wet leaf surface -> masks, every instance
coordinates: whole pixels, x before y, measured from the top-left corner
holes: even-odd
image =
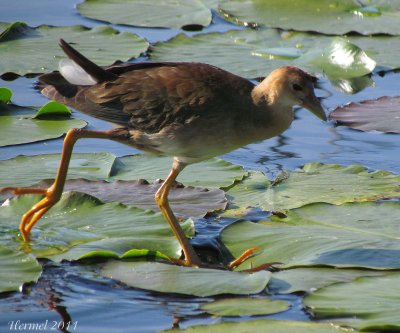
[[[400,294],[400,273],[393,273],[383,277],[373,277],[359,278],[351,282],[336,284],[319,290],[305,297],[304,302],[316,318],[338,318],[338,322],[342,321],[341,318],[345,318],[349,324],[364,331],[393,332],[399,331],[400,327],[400,304],[398,295]]]
[[[366,202],[360,203],[343,204],[339,206],[319,203],[305,206],[287,212],[283,217],[273,216],[264,222],[255,223],[242,221],[233,224],[224,229],[221,235],[221,240],[235,258],[248,248],[258,246],[264,251],[250,259],[237,268],[241,270],[256,267],[264,263],[281,262],[283,267],[312,266],[355,267],[381,269],[400,269],[400,245],[399,241],[400,205],[396,202]]]
[[[0,74],[7,72],[11,72],[22,75],[30,73],[40,73],[52,71],[58,69],[58,65],[60,60],[66,57],[58,44],[61,37],[68,42],[73,44],[81,53],[99,65],[109,65],[113,63],[117,60],[127,61],[131,58],[136,57],[147,50],[148,46],[148,42],[132,33],[126,32],[120,32],[108,26],[100,26],[90,29],[80,26],[54,27],[42,25],[36,28],[32,28],[22,23],[16,24],[2,24],[7,27],[0,35],[0,51],[2,55],[2,60],[0,66]],[[102,47],[102,45],[107,45],[107,47]]]
[[[179,28],[188,25],[193,25],[208,26],[211,22],[211,12],[201,1],[197,0],[188,1],[182,0],[168,0],[160,1],[155,3],[144,0],[115,0],[111,1],[97,0],[85,0],[83,3],[78,5],[77,8],[80,14],[93,19],[109,22],[115,24],[120,24],[144,27],[156,27]]]
[[[270,273],[265,271],[250,274],[222,270],[186,267],[152,262],[147,263],[139,262],[131,262],[111,261],[106,263],[102,270],[102,274],[106,276],[120,281],[132,287],[160,292],[174,293],[199,296],[203,297],[222,294],[253,294],[261,292],[265,287],[270,277]]]
[[[388,97],[384,96],[374,100],[369,100],[356,103],[351,103],[335,109],[330,113],[329,118],[336,121],[339,125],[343,125],[355,129],[363,131],[378,131],[388,133],[400,133],[400,97]]]

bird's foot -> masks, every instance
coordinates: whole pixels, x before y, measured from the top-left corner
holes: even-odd
[[[9,191],[16,195],[31,194],[41,194],[46,196],[36,204],[28,211],[22,216],[19,228],[22,237],[25,242],[29,241],[29,235],[31,230],[36,223],[60,198],[60,195],[52,186],[47,189],[39,188],[10,187],[6,187],[0,188],[0,192],[4,192]]]

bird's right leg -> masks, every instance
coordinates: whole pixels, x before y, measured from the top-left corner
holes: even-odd
[[[0,188],[0,192],[11,191],[16,195],[29,194],[41,194],[46,196],[36,204],[22,216],[19,228],[24,241],[28,241],[30,232],[33,227],[42,216],[53,206],[58,202],[61,197],[65,182],[74,145],[78,139],[85,138],[94,138],[113,139],[113,131],[95,131],[80,129],[71,129],[68,132],[64,140],[60,164],[58,170],[54,183],[48,189],[38,188],[8,187]]]

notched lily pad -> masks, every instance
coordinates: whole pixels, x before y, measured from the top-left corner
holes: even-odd
[[[24,75],[30,73],[42,73],[58,69],[59,61],[66,57],[58,44],[61,37],[67,41],[74,44],[79,50],[84,55],[99,65],[108,65],[118,60],[126,61],[141,54],[147,50],[149,43],[133,33],[125,32],[120,32],[108,26],[100,26],[90,29],[80,26],[53,27],[44,25],[36,28],[29,27],[22,23],[20,25],[10,24],[3,24],[3,32],[0,36],[0,52],[2,56],[2,60],[0,64],[0,74],[7,72],[12,72],[20,75]]]
[[[50,119],[34,119],[35,115],[37,111],[33,109],[12,104],[4,104],[0,103],[0,146],[5,146],[29,143],[34,142],[61,137],[64,134],[71,128],[84,128],[87,124],[85,121],[73,118],[67,118],[63,115],[55,115]]]
[[[355,129],[363,131],[378,131],[388,133],[400,133],[400,97],[388,97],[384,96],[374,100],[368,100],[356,103],[350,103],[342,107],[338,107],[329,114],[330,119],[337,121],[339,125],[343,125]]]
[[[201,309],[211,314],[218,316],[242,316],[265,315],[277,313],[282,312],[287,310],[291,307],[288,302],[280,300],[273,300],[265,298],[228,298],[226,299],[222,299],[207,303],[201,305]]]
[[[305,165],[301,170],[290,172],[284,171],[281,176],[281,180],[272,183],[260,172],[251,173],[249,177],[227,191],[227,195],[231,202],[231,208],[257,207],[267,211],[277,211],[295,208],[308,204],[318,202],[324,202],[337,205],[349,202],[373,201],[383,198],[391,198],[400,197],[400,176],[389,172],[380,170],[373,172],[369,172],[362,165],[353,165],[346,167],[333,164],[310,163]]]
[[[368,6],[352,0],[333,1],[329,0],[271,0],[267,1],[259,0],[222,0],[219,6],[220,12],[223,17],[236,24],[255,26],[262,25],[275,28],[280,28],[286,30],[309,31],[317,31],[326,34],[331,34],[342,35],[346,33],[355,31],[364,35],[384,33],[395,35],[400,33],[399,25],[400,21],[399,17],[400,5],[396,2],[388,0],[370,1],[367,2]]]
[[[244,222],[237,222],[224,229],[221,235],[221,240],[234,257],[238,256],[247,249],[253,247],[259,247],[264,250],[259,254],[249,259],[236,269],[241,270],[271,262],[278,262],[283,263],[282,267],[289,268],[301,266],[325,266],[353,268],[357,267],[373,269],[400,269],[400,231],[398,227],[400,223],[400,206],[398,202],[384,202],[379,203],[373,202],[353,203],[343,204],[338,206],[320,203],[305,206],[288,211],[282,216],[272,215],[267,221],[258,223]]]
[[[335,317],[340,323],[344,317],[349,324],[363,331],[392,332],[398,332],[400,329],[400,304],[398,295],[400,294],[400,273],[393,273],[389,275],[381,277],[372,277],[360,278],[348,283],[342,283],[323,288],[305,297],[303,302],[309,309],[316,318],[331,318],[330,321],[335,321]]]
[[[41,266],[34,257],[34,256],[10,250],[10,249],[0,246],[0,259],[1,263],[0,276],[0,293],[19,290],[21,285],[26,282],[36,282],[40,276],[42,271]]]
[[[96,251],[102,256],[108,251],[110,257],[127,256],[126,252],[133,249],[140,250],[159,251],[170,257],[179,258],[181,254],[181,248],[171,229],[161,214],[117,203],[104,203],[89,195],[78,192],[65,192],[57,204],[53,206],[32,230],[31,241],[26,247],[38,257],[44,257],[56,260],[78,260]],[[2,241],[17,249],[21,244],[9,235],[16,238],[20,217],[33,205],[39,201],[42,196],[34,195],[22,195],[8,201],[0,207],[0,228],[5,231],[0,236]],[[182,226],[188,238],[194,235],[193,221],[188,220]]]
[[[183,0],[166,0],[158,2],[150,2],[146,0],[115,0],[111,1],[99,0],[85,0],[82,4],[78,4],[77,8],[80,14],[93,19],[109,22],[115,24],[120,24],[145,27],[154,27],[179,28],[189,25],[193,25],[208,26],[211,22],[211,11],[199,0],[193,0],[189,1]]]
[[[159,209],[155,202],[154,195],[163,182],[160,180],[149,183],[145,180],[121,181],[115,181],[111,182],[103,181],[92,181],[84,179],[70,179],[66,183],[63,191],[78,191],[86,193],[98,198],[104,202],[118,202],[144,209],[148,209],[159,212]],[[225,192],[219,189],[208,190],[208,189],[196,187],[186,187],[179,183],[175,183],[171,188],[169,196],[169,201],[172,209],[177,215],[196,217],[202,217],[209,212],[226,209],[227,201],[225,196]],[[47,188],[52,185],[54,180],[44,180],[31,187]],[[0,201],[6,197],[6,193],[0,194]]]
[[[140,262],[129,262],[113,261],[105,264],[102,270],[103,275],[120,281],[132,287],[148,290],[167,293],[174,293],[199,296],[203,297],[222,294],[253,294],[261,292],[267,284],[271,273],[266,271],[261,271],[253,274],[212,269],[196,268],[178,266],[153,262],[146,263]]]

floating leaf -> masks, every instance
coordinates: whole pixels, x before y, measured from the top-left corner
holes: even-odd
[[[32,255],[15,252],[0,245],[0,260],[1,264],[0,277],[0,293],[19,290],[21,285],[26,282],[36,282],[40,276],[41,272],[41,266]]]
[[[235,165],[221,159],[214,158],[209,160],[191,165],[184,169],[177,180],[185,185],[198,186],[209,188],[222,188],[231,186],[234,182],[243,178],[247,173],[241,166]],[[151,181],[161,178],[165,179],[170,171],[172,164],[172,157],[156,157],[149,155],[139,154],[139,155],[120,157],[115,166],[116,169],[112,178],[120,180],[145,179]]]
[[[107,181],[91,181],[84,179],[73,179],[67,181],[64,187],[64,191],[80,191],[96,197],[104,202],[118,202],[144,209],[150,209],[158,212],[159,210],[154,198],[156,191],[160,188],[162,181],[156,181],[151,184],[144,180],[105,182]],[[194,187],[186,187],[181,184],[174,184],[171,188],[169,196],[168,196],[171,207],[175,214],[179,215],[195,217],[202,217],[209,212],[226,209],[227,201],[224,191],[218,189],[208,190],[204,188]],[[31,187],[47,188],[51,186],[54,180],[45,180]],[[0,201],[3,198],[0,192]]]
[[[169,172],[172,165],[172,157],[157,157],[141,154],[117,158],[113,155],[108,153],[82,154],[72,154],[68,175],[68,179],[84,178],[90,180],[132,180],[145,179],[151,182],[161,178],[165,179]],[[7,186],[30,186],[44,179],[55,177],[60,161],[60,154],[44,154],[33,156],[20,156],[7,160],[0,161],[0,187]],[[186,185],[216,188],[231,186],[234,182],[243,178],[247,173],[243,168],[220,159],[215,158],[187,167],[177,179]],[[9,173],[13,169],[13,178],[10,185]]]
[[[273,300],[265,298],[228,298],[226,299],[222,299],[207,303],[201,305],[201,309],[211,314],[218,316],[241,316],[264,315],[272,314],[277,313],[288,310],[290,306],[288,302],[280,300]]]
[[[238,271],[270,262],[281,262],[286,267],[327,265],[337,267],[358,267],[380,269],[400,269],[400,244],[399,240],[400,206],[397,202],[366,202],[346,204],[338,206],[320,203],[305,206],[287,212],[286,218],[274,216],[262,223],[240,222],[235,223],[224,229],[221,235],[222,242],[235,257],[252,247],[261,247],[264,251],[239,266]]]
[[[260,172],[251,173],[249,177],[226,192],[231,198],[233,208],[237,207],[258,207],[268,211],[276,211],[296,208],[310,203],[323,202],[339,205],[348,202],[372,201],[382,198],[400,197],[400,176],[386,171],[367,172],[366,168],[360,165],[354,165],[346,167],[333,164],[310,163],[305,165],[301,170],[290,172],[283,172],[282,179],[272,183]]]
[[[72,44],[83,54],[99,65],[108,65],[117,60],[128,60],[139,55],[147,50],[148,44],[145,40],[132,33],[126,32],[121,33],[109,26],[100,26],[90,29],[80,26],[59,27],[41,26],[34,29],[21,23],[17,26],[11,24],[0,36],[0,52],[2,56],[2,60],[0,66],[0,74],[7,72],[12,72],[22,75],[29,73],[39,73],[46,72],[58,69],[58,65],[60,60],[66,57],[58,44],[61,37]]]
[[[36,110],[11,104],[3,105],[0,104],[0,146],[4,146],[22,144],[56,138],[60,137],[72,128],[84,128],[87,124],[85,121],[73,118],[67,119],[64,117],[48,119],[44,120],[40,119],[32,119],[35,116]]]
[[[24,156],[20,156],[7,160],[0,160],[0,187],[11,186],[30,186],[44,179],[51,177],[55,178],[60,162],[60,154],[42,154],[44,155]],[[73,154],[68,169],[68,179],[84,178],[87,179],[106,179],[110,176],[111,170],[116,158],[113,154],[105,153],[95,153],[91,154]],[[12,172],[12,179],[10,179],[10,172]]]
[[[50,116],[52,117],[55,116],[66,116],[68,117],[72,115],[72,113],[69,108],[62,104],[54,101],[51,101],[46,104],[40,108],[33,118],[40,119],[45,119]]]
[[[9,89],[5,87],[0,87],[0,102],[5,103],[11,102],[10,101],[12,97],[12,91]],[[2,110],[1,103],[0,106],[0,112],[2,112],[1,108]]]
[[[178,258],[181,254],[181,248],[171,229],[161,214],[123,205],[118,203],[103,203],[91,196],[77,192],[66,192],[55,206],[51,208],[32,230],[32,241],[27,245],[37,257],[45,257],[57,260],[77,260],[98,250],[100,255],[104,257],[104,251],[115,252],[111,257],[122,256],[130,249],[159,251],[168,256]],[[7,237],[7,244],[18,246],[15,240],[10,240],[8,235],[16,235],[20,217],[41,198],[37,195],[25,195],[13,199],[0,206],[0,226],[4,231],[3,238]],[[189,221],[182,225],[188,236],[192,236],[194,232],[193,222]],[[113,242],[113,238],[118,240]],[[74,250],[74,246],[79,248]]]
[[[165,0],[161,2],[154,3],[144,0],[114,0],[110,1],[100,0],[85,0],[82,4],[78,4],[77,8],[80,14],[93,19],[109,22],[115,24],[120,24],[147,27],[155,27],[180,28],[186,25],[193,25],[208,26],[211,22],[211,11],[199,0],[185,1],[187,0]]]
[[[360,278],[348,283],[342,283],[333,285],[319,290],[305,297],[304,302],[316,318],[341,318],[337,321],[342,321],[343,317],[351,325],[358,328],[363,331],[396,332],[400,330],[400,303],[399,299],[400,289],[400,273],[395,273],[381,277],[374,277]]]
[[[387,274],[385,271],[366,270],[344,269],[322,267],[306,268],[297,268],[279,271],[272,274],[272,277],[268,285],[268,291],[272,293],[277,293],[282,294],[300,292],[311,292],[324,287],[340,282],[349,282],[359,277],[366,276],[381,276]]]
[[[105,264],[101,274],[120,281],[132,287],[159,292],[174,293],[199,296],[203,297],[221,294],[253,294],[261,292],[267,284],[270,277],[270,273],[266,271],[261,271],[253,274],[211,269],[195,268],[157,263],[129,262],[112,261]]]
[[[328,0],[272,0],[268,1],[258,0],[222,0],[219,7],[222,16],[237,24],[254,25],[265,25],[269,27],[278,28],[286,30],[309,31],[317,31],[321,33],[341,35],[346,33],[355,31],[365,35],[382,33],[391,34],[400,34],[400,19],[398,14],[400,10],[400,6],[398,3],[388,0],[371,1],[370,6],[363,7],[360,3],[349,0],[334,1]]]
[[[254,332],[273,333],[341,333],[349,333],[349,328],[340,328],[339,326],[328,323],[303,322],[299,321],[264,320],[250,320],[252,321],[232,322],[223,322],[211,325],[204,325],[192,326],[179,331],[190,333],[188,332],[199,333],[207,333],[211,332],[216,333],[227,333],[225,332],[234,333]],[[164,331],[164,332],[175,333],[176,329]],[[352,333],[358,333],[354,330],[351,330]]]
[[[360,37],[353,40],[353,36],[342,40],[328,36],[296,32],[284,32],[274,29],[256,30],[229,31],[222,33],[213,33],[190,36],[181,34],[165,42],[159,42],[151,48],[150,56],[153,61],[191,61],[208,63],[242,76],[250,78],[266,76],[270,71],[279,67],[292,64],[314,72],[323,72],[334,79],[344,79],[356,77],[371,72],[375,65],[374,59],[378,62],[382,59],[386,59],[388,53],[393,53],[390,49],[382,50],[380,46],[384,47],[384,42],[380,43],[376,50],[372,43],[367,43],[371,54],[365,53],[357,43],[364,40]]]
[[[330,113],[330,119],[337,121],[340,125],[344,125],[354,129],[365,131],[377,131],[389,133],[400,133],[400,97],[388,97],[384,96],[377,99],[364,101],[357,103],[350,103],[342,107],[338,107]]]

